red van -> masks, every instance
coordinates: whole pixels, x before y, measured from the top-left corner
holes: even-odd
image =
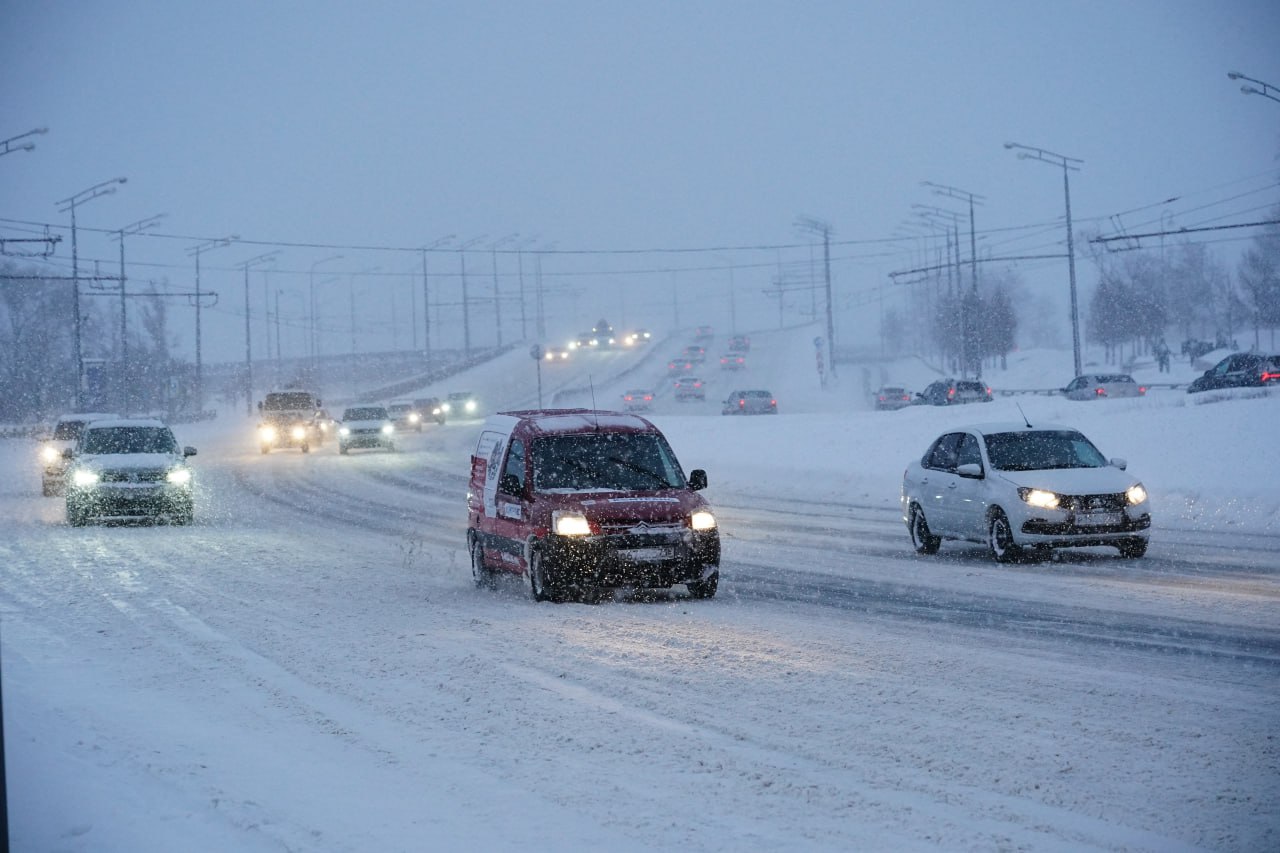
[[[467,542],[476,586],[492,586],[499,573],[527,574],[535,601],[597,600],[615,588],[667,588],[683,583],[694,598],[712,598],[718,589],[720,544],[716,519],[699,491],[707,487],[706,471],[697,469],[686,477],[663,434],[649,420],[634,414],[583,409],[555,409],[505,412],[487,417],[472,457],[469,489]]]

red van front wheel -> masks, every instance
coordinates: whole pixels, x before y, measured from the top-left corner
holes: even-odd
[[[546,601],[559,602],[565,601],[566,597],[563,589],[548,578],[548,567],[545,562],[543,553],[541,548],[534,548],[531,553],[529,565],[529,573],[531,590],[534,600],[540,602]]]

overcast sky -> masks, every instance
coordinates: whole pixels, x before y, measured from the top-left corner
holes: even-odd
[[[1216,225],[1260,219],[1280,198],[1280,103],[1241,92],[1228,70],[1280,85],[1280,4],[1264,0],[1115,2],[456,2],[286,3],[6,2],[0,73],[0,139],[48,126],[33,150],[0,157],[0,237],[29,237],[44,222],[64,236],[48,270],[70,271],[69,217],[55,203],[119,175],[128,183],[78,208],[80,256],[117,264],[117,245],[102,232],[166,212],[160,227],[126,241],[131,278],[193,284],[192,245],[233,233],[242,243],[202,254],[202,285],[221,294],[205,318],[206,361],[243,356],[243,277],[235,265],[280,246],[273,273],[252,275],[254,324],[270,291],[282,290],[284,325],[303,325],[312,264],[337,254],[316,271],[325,352],[347,351],[351,294],[359,298],[360,348],[411,343],[410,314],[419,311],[421,254],[354,247],[417,248],[456,234],[446,248],[464,243],[472,297],[492,295],[493,241],[518,233],[503,248],[526,247],[524,256],[496,255],[503,294],[515,295],[521,262],[531,290],[534,249],[554,249],[543,259],[550,333],[559,339],[598,316],[657,327],[704,322],[727,326],[730,277],[740,325],[776,321],[776,304],[764,295],[779,270],[808,264],[810,237],[795,227],[797,215],[817,217],[833,227],[833,272],[846,344],[867,333],[865,299],[889,284],[888,273],[922,263],[922,240],[893,240],[918,203],[964,212],[968,207],[920,185],[927,180],[983,196],[976,212],[980,256],[1064,252],[1062,171],[1017,157],[1001,145],[1011,140],[1085,161],[1070,180],[1076,230]],[[428,262],[442,323],[437,343],[459,344],[460,259],[457,252],[432,252]],[[1066,298],[1066,263],[1049,260],[1018,265],[1031,291]],[[1232,267],[1250,232],[1214,234],[1214,248]],[[191,311],[174,307],[170,318],[183,350],[192,347]],[[477,343],[492,342],[492,308],[477,305],[474,318]],[[506,339],[519,335],[519,305],[505,301]],[[1082,288],[1094,270],[1081,263]]]

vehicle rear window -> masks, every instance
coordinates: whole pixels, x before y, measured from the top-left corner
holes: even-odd
[[[533,442],[534,489],[541,492],[630,491],[678,488],[686,486],[684,476],[670,448],[661,436],[653,433],[615,433],[604,432],[542,437]]]
[[[131,426],[129,427],[107,427],[89,430],[85,433],[81,450],[86,454],[114,454],[169,453],[176,451],[176,440],[169,429],[162,427],[149,427]]]
[[[985,443],[992,466],[997,470],[1016,471],[1103,467],[1108,463],[1102,453],[1082,434],[1073,430],[1032,430],[1020,432],[998,433],[985,436]]]

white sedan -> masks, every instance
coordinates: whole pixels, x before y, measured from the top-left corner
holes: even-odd
[[[1147,389],[1136,382],[1131,375],[1124,374],[1085,374],[1077,377],[1061,391],[1068,399],[1081,401],[1144,396]]]
[[[904,520],[917,553],[934,554],[944,538],[985,543],[997,561],[1010,562],[1030,553],[1043,557],[1053,548],[1103,545],[1117,547],[1122,557],[1141,558],[1147,550],[1151,519],[1149,498],[1143,484],[1127,473],[1124,459],[1107,459],[1081,432],[1066,426],[1011,423],[968,427],[945,433],[934,441],[920,459],[911,461],[904,474],[901,502]]]

